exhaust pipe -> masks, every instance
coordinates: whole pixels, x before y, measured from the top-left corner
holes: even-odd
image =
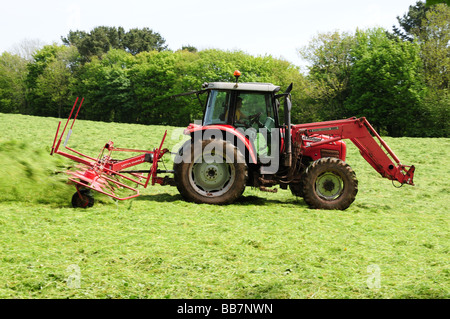
[[[292,149],[291,126],[291,110],[292,106],[290,98],[290,92],[292,89],[293,84],[291,83],[284,94],[285,94],[284,120],[285,124],[285,151],[284,166],[290,167],[292,164]]]

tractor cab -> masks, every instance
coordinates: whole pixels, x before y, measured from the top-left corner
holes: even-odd
[[[270,155],[270,147],[272,130],[280,127],[277,104],[279,105],[275,97],[276,92],[280,91],[280,87],[269,83],[239,83],[213,82],[204,84],[203,88],[208,92],[202,126],[208,126],[213,125],[230,127],[241,132],[246,136],[256,152],[258,157]]]
[[[272,84],[264,83],[235,83],[213,82],[204,84],[203,88],[207,90],[208,94],[203,121],[203,126],[216,124],[229,125],[238,128],[242,128],[245,130],[252,127],[256,129],[264,127],[268,129],[279,127],[278,119],[274,96],[281,88]]]

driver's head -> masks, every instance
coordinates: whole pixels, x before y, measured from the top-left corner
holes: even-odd
[[[242,98],[238,97],[236,103],[236,107],[237,109],[241,109],[242,105]]]

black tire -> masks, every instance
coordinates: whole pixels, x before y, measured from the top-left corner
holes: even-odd
[[[315,161],[306,169],[303,181],[303,196],[306,203],[313,209],[325,209],[334,210],[332,209],[344,210],[348,208],[355,199],[358,191],[358,182],[355,173],[349,165],[338,158],[326,157]]]
[[[297,183],[293,183],[289,184],[289,187],[293,195],[297,196],[298,197],[303,197],[303,181],[301,181]]]
[[[178,190],[185,200],[200,203],[223,205],[232,203],[242,195],[246,185],[248,173],[247,166],[243,155],[235,146],[228,142],[221,140],[203,140],[198,142],[198,146],[193,143],[186,143],[179,151],[174,163],[174,177]],[[199,147],[199,150],[195,151],[195,147]],[[214,157],[217,160],[211,162]]]
[[[74,193],[72,197],[72,206],[75,208],[79,208],[77,207],[83,208],[92,207],[94,204],[94,198],[91,193],[89,189],[83,189]],[[81,193],[81,198],[80,196]]]

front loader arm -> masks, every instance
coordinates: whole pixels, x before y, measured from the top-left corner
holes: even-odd
[[[324,140],[316,143],[312,143],[305,147],[312,147],[331,142],[343,139],[350,139],[358,148],[364,159],[383,177],[400,182],[402,184],[414,185],[413,179],[415,167],[403,165],[395,154],[370,124],[365,117],[357,118],[353,117],[348,119],[295,125],[295,129],[302,133],[307,135],[316,134],[326,134],[331,136],[331,139]],[[376,138],[380,144],[374,139]]]

